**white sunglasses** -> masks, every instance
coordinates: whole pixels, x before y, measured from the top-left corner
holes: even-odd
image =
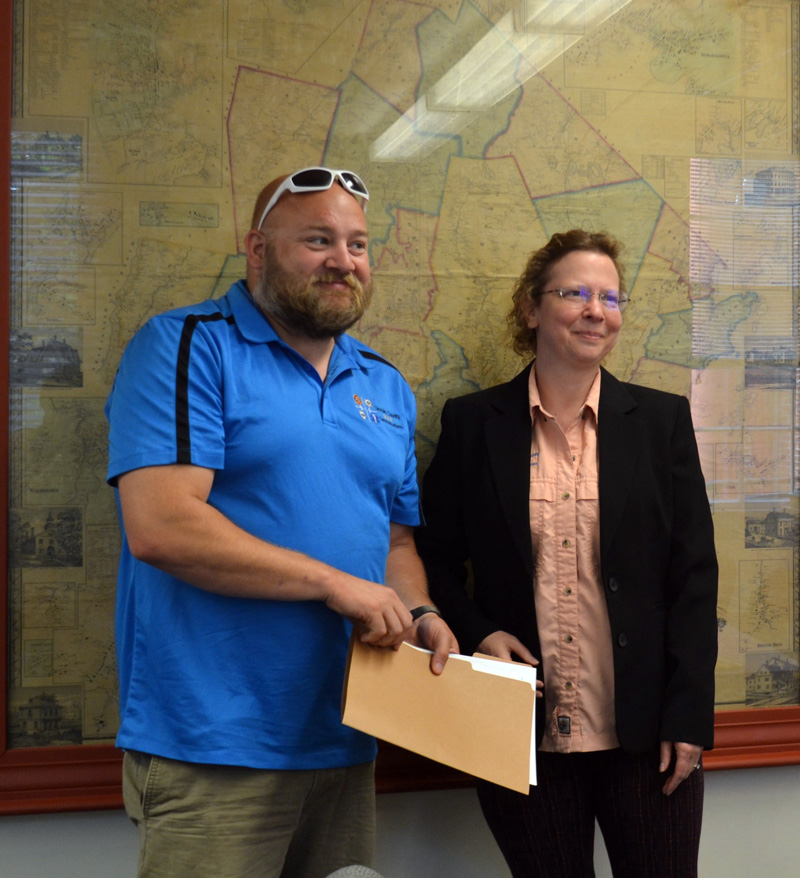
[[[343,187],[355,197],[363,198],[365,202],[369,200],[369,196],[366,186],[359,176],[353,172],[346,170],[335,170],[322,167],[310,167],[295,172],[287,177],[278,187],[268,202],[263,212],[256,228],[260,230],[266,217],[283,193],[287,191],[294,193],[321,191],[331,188],[337,179]],[[363,210],[366,212],[366,203]]]

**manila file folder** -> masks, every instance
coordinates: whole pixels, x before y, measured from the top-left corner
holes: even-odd
[[[363,644],[355,636],[351,638],[342,704],[343,723],[371,735],[472,775],[527,794],[531,783],[535,783],[535,755],[532,748],[535,686],[529,679],[515,679],[505,675],[523,668],[535,678],[535,671],[527,666],[490,658],[471,659],[467,657],[451,655],[441,675],[434,675],[430,669],[430,652],[403,643],[398,650],[378,648]],[[477,667],[495,667],[497,672],[491,673]]]

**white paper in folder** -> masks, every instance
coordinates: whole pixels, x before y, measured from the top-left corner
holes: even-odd
[[[476,655],[471,656],[453,655],[449,659],[469,662],[478,671],[517,680],[528,683],[534,692],[534,696],[531,719],[530,775],[529,780],[530,785],[536,785],[537,781],[536,772],[536,736],[535,732],[536,684],[537,672],[535,667],[517,662],[500,660],[491,657]],[[428,650],[420,650],[429,654],[431,654]]]

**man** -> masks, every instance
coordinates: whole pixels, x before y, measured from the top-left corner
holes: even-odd
[[[320,878],[350,863],[369,863],[374,845],[374,740],[340,724],[340,697],[351,621],[363,641],[390,649],[407,640],[432,648],[431,669],[439,674],[456,640],[431,604],[412,535],[419,518],[414,449],[415,407],[411,390],[394,367],[344,332],[363,315],[372,295],[365,214],[366,187],[354,173],[313,167],[273,181],[260,194],[245,242],[248,275],[221,298],[156,316],[135,336],[124,354],[107,409],[111,427],[109,481],[117,487],[124,533],[117,604],[117,629],[125,803],[141,835],[140,877]]]

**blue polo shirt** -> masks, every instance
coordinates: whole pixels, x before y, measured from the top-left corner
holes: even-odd
[[[154,317],[138,332],[125,351],[106,409],[110,424],[109,482],[135,468],[183,463],[215,470],[209,503],[246,531],[269,542],[305,553],[346,572],[376,582],[384,582],[390,522],[413,526],[419,522],[414,448],[415,404],[411,389],[397,370],[366,346],[346,335],[337,339],[326,380],[277,336],[240,281],[223,297]],[[321,603],[236,599],[203,591],[133,558],[123,538],[117,594],[117,636],[121,721],[117,745],[180,760],[283,769],[338,767],[371,760],[376,753],[373,739],[340,724],[340,701],[350,624]]]

